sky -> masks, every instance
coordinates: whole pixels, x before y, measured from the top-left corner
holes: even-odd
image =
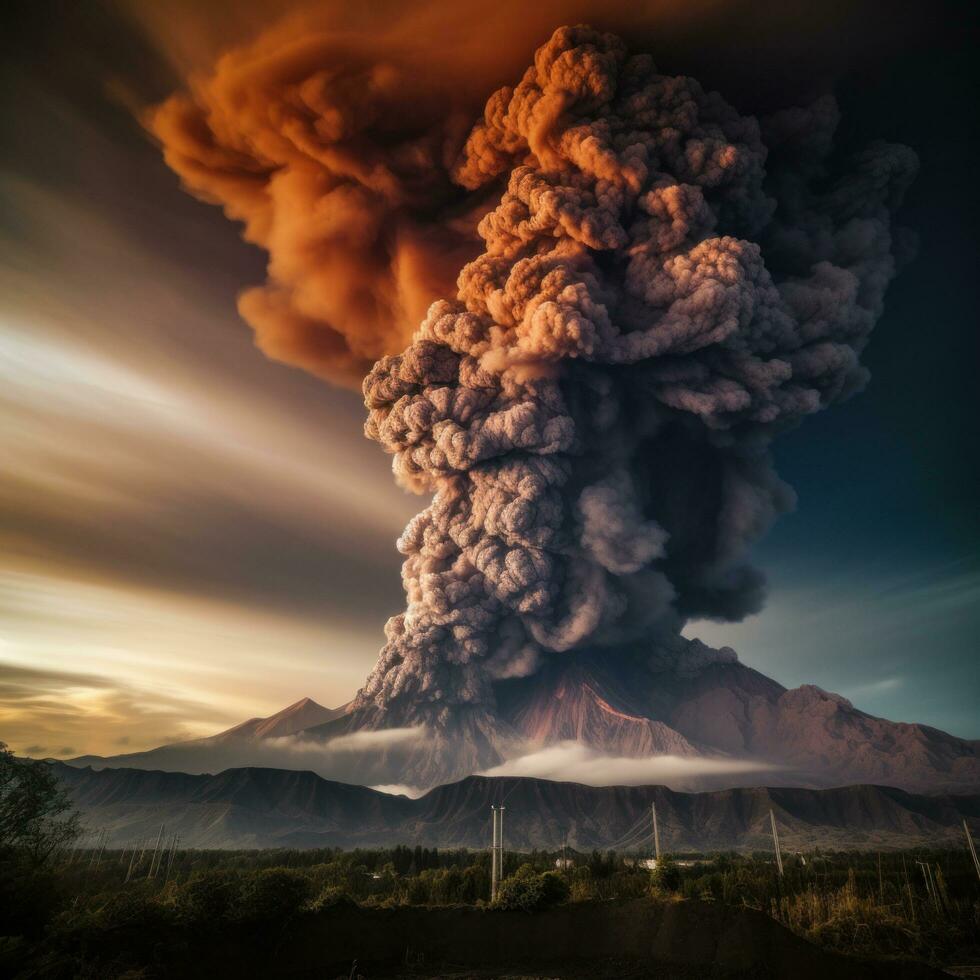
[[[135,112],[178,89],[189,67],[242,38],[287,4],[209,5],[204,17],[183,2],[67,4],[13,3],[0,80],[4,137],[0,149],[0,737],[21,753],[58,756],[129,751],[212,732],[308,696],[330,707],[348,701],[374,663],[386,618],[403,607],[395,538],[423,502],[395,488],[387,458],[364,438],[360,396],[265,358],[235,311],[237,293],[264,277],[264,257],[221,212],[184,194]],[[653,5],[635,32],[667,71],[695,73],[748,112],[835,90],[847,133],[907,142],[919,153],[922,168],[901,217],[919,235],[919,256],[894,283],[865,361],[873,375],[866,392],[810,420],[775,446],[779,472],[798,491],[799,503],[756,549],[755,560],[770,576],[770,598],[763,612],[739,624],[690,623],[686,634],[735,648],[742,660],[788,686],[813,682],[876,714],[980,739],[978,640],[980,621],[976,462],[977,391],[975,190],[974,75],[963,17],[955,5],[910,5],[904,18],[887,18],[884,4],[826,5],[820,16],[781,4],[782,13],[760,29],[742,4],[700,3],[680,15]],[[554,4],[516,30],[532,49],[558,22],[580,19],[586,4]]]

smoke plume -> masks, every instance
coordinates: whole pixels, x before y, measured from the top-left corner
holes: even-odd
[[[838,110],[831,98],[760,121],[743,115],[691,78],[662,76],[647,55],[630,55],[619,37],[576,26],[557,30],[516,85],[494,92],[451,172],[454,181],[473,192],[500,183],[503,197],[478,225],[485,250],[461,270],[456,297],[434,302],[406,351],[380,359],[364,382],[369,435],[394,455],[395,476],[405,487],[434,497],[399,540],[408,608],[388,623],[382,657],[358,698],[361,706],[427,702],[439,707],[493,703],[492,681],[532,671],[543,656],[586,646],[619,644],[692,616],[733,620],[760,609],[764,577],[746,562],[748,548],[794,500],[774,471],[768,448],[775,434],[861,388],[867,375],[858,362],[896,267],[889,219],[916,167],[915,156],[905,147],[873,143],[850,162],[848,175],[833,180],[828,167]]]
[[[474,126],[470,85],[450,86],[405,46],[369,47],[349,36],[315,34],[273,47],[264,42],[224,55],[213,74],[159,108],[151,121],[172,166],[196,194],[221,203],[270,254],[269,282],[242,295],[241,307],[266,353],[343,383],[364,375],[368,435],[391,454],[400,485],[433,498],[400,537],[407,608],[386,625],[387,643],[356,704],[390,725],[442,720],[460,706],[492,707],[495,681],[532,674],[544,658],[582,647],[619,648],[654,631],[676,632],[690,616],[735,620],[761,608],[765,579],[746,561],[750,546],[794,500],[775,472],[768,448],[775,435],[861,388],[867,376],[859,362],[901,251],[889,222],[917,165],[906,147],[875,142],[844,163],[833,152],[838,110],[831,97],[759,120],[742,114],[691,78],[662,75],[646,54],[631,54],[621,38],[585,27],[563,27],[542,46],[516,86],[495,90]]]
[[[275,30],[221,56],[212,74],[194,79],[188,92],[175,95],[151,113],[148,126],[163,144],[165,159],[197,196],[222,205],[228,217],[243,222],[245,238],[269,252],[268,282],[241,294],[239,312],[254,328],[258,344],[267,355],[342,384],[358,385],[379,356],[405,347],[433,299],[451,293],[460,266],[477,254],[476,217],[479,196],[467,195],[450,180],[450,170],[473,118],[466,86],[446,86],[445,79],[425,70],[420,53],[375,38],[372,42],[335,31],[280,35]]]

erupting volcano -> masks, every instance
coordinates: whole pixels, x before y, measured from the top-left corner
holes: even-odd
[[[873,769],[882,744],[845,700],[810,688],[790,693],[721,652],[680,636],[691,618],[735,621],[762,608],[765,577],[747,561],[750,547],[795,500],[774,469],[769,446],[778,434],[861,389],[868,375],[859,360],[907,246],[891,220],[918,165],[911,149],[878,141],[845,159],[833,150],[839,110],[831,97],[754,119],[690,78],[667,76],[616,36],[582,26],[557,29],[516,84],[490,94],[481,120],[464,126],[466,91],[452,95],[438,77],[414,72],[412,51],[386,50],[383,66],[337,38],[315,35],[276,48],[267,40],[223,57],[213,76],[159,108],[152,122],[171,163],[194,192],[221,203],[271,255],[268,285],[244,294],[241,308],[268,353],[343,382],[380,354],[363,383],[368,436],[393,456],[394,477],[406,489],[432,498],[399,538],[407,605],[385,628],[387,640],[374,670],[344,715],[317,729],[320,735],[424,726],[426,732],[387,779],[428,785],[498,765],[529,747],[576,741],[619,756],[778,757],[792,774]],[[832,760],[814,742],[814,725],[846,732]],[[905,754],[941,757],[924,735]],[[976,780],[976,750],[964,748],[968,777]]]

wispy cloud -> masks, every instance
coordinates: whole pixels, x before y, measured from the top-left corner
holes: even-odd
[[[427,793],[426,789],[414,786],[402,784],[379,784],[369,787],[376,791],[390,795],[401,796],[405,796],[412,799],[416,799]]]
[[[518,776],[577,782],[595,786],[663,784],[679,790],[700,788],[712,779],[773,771],[779,767],[760,762],[719,758],[664,755],[638,758],[609,756],[579,742],[565,741],[509,759],[481,774],[488,776]]]
[[[895,691],[903,686],[905,680],[901,677],[895,676],[847,687],[840,692],[851,700],[875,697]]]
[[[0,662],[0,738],[9,743],[14,750],[34,757],[49,756],[69,757],[78,754],[77,747],[84,747],[85,751],[135,742],[146,747],[199,734],[202,727],[212,730],[222,719],[221,712],[212,705],[176,694],[126,685],[95,674],[44,669]]]

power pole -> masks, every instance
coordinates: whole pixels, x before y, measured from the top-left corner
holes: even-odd
[[[167,860],[167,865],[165,875],[165,884],[169,881],[172,868],[176,854],[179,840],[179,835],[175,834],[172,843]]]
[[[498,849],[497,853],[498,869],[498,889],[499,887],[499,882],[503,880],[503,818],[505,807],[501,805],[498,810],[499,814]]]
[[[978,877],[980,877],[980,861],[966,820],[964,817],[963,825],[968,848],[972,858]]]
[[[659,833],[656,807],[655,803],[651,803],[652,822],[656,861],[659,863],[661,855]]]
[[[125,879],[125,883],[129,881],[133,871],[137,855],[137,851],[139,847],[139,843],[137,842],[132,851],[128,869]]]
[[[781,855],[780,844],[773,810],[770,807],[770,813],[771,827],[774,844],[777,866],[780,877],[783,877],[783,864]]]
[[[161,825],[157,841],[151,856],[150,865],[146,876],[148,880],[156,876],[157,864],[157,858],[163,843],[165,824]]]
[[[491,855],[491,902],[495,901],[497,896],[498,880],[497,849],[498,851],[499,815],[496,805],[492,805],[492,832]]]
[[[492,860],[491,877],[491,902],[496,900],[500,882],[503,876],[503,864],[502,860],[503,846],[503,813],[506,807],[492,805],[493,817],[493,825],[491,855]]]

